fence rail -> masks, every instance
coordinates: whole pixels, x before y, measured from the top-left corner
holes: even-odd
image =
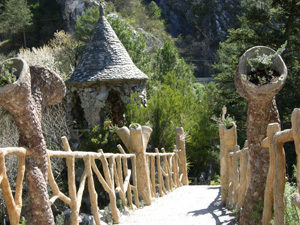
[[[154,153],[145,153],[145,157],[137,157],[137,153],[126,154],[121,145],[116,146],[120,152],[119,154],[105,153],[101,150],[97,152],[86,152],[72,151],[66,137],[62,137],[62,142],[64,147],[64,151],[59,151],[47,150],[48,156],[48,178],[52,193],[50,200],[51,206],[57,199],[62,201],[71,209],[71,224],[75,225],[79,224],[79,217],[83,194],[85,188],[87,185],[92,212],[96,224],[100,225],[100,216],[98,212],[98,196],[94,181],[95,176],[109,196],[111,213],[114,223],[119,223],[119,214],[116,202],[116,193],[118,193],[122,203],[124,206],[128,205],[132,208],[140,206],[140,199],[138,183],[139,169],[137,160],[144,160],[147,165],[148,175],[149,185],[151,188],[151,197],[155,197],[162,196],[173,189],[183,185],[183,171],[180,172],[180,163],[185,160],[179,158],[186,149],[178,149],[175,145],[173,153],[166,153],[164,149],[160,153],[157,148]],[[16,147],[0,148],[0,182],[8,213],[11,224],[15,225],[19,224],[22,205],[22,183],[24,178],[25,168],[25,158],[29,151],[25,148]],[[63,193],[56,182],[52,171],[51,162],[51,158],[62,158],[66,160],[68,180],[68,194]],[[7,176],[5,164],[5,157],[9,155],[17,155],[18,159],[18,170],[16,184],[15,196],[13,198],[13,193]],[[84,163],[84,170],[81,175],[80,182],[76,186],[76,176],[75,159],[82,159]],[[128,167],[130,162],[131,168]]]
[[[294,141],[295,149],[297,156],[297,180],[298,192],[293,194],[291,197],[292,203],[300,209],[300,109],[294,109],[291,118],[292,128],[281,131],[279,123],[272,123],[268,125],[266,133],[267,134],[266,138],[262,141],[261,146],[269,151],[269,167],[265,190],[263,215],[262,220],[262,225],[269,225],[271,220],[274,218],[274,225],[281,225],[285,224],[285,201],[284,196],[286,177],[286,165],[285,152],[283,147],[284,143]],[[220,124],[219,128],[221,157],[221,180],[222,202],[231,208],[234,208],[239,211],[242,207],[251,176],[248,149],[248,145],[246,141],[244,148],[240,150],[240,148],[237,144],[236,139],[236,128],[235,124],[231,129],[226,129],[224,125]]]

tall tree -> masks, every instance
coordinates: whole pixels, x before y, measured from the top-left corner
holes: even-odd
[[[4,34],[8,34],[9,36],[22,33],[23,35],[23,40],[24,48],[26,48],[26,30],[32,23],[32,16],[33,16],[27,4],[27,0],[6,0],[4,5],[4,9],[1,13],[0,16],[0,33]]]
[[[223,104],[226,104],[229,112],[234,115],[238,122],[240,143],[242,143],[241,139],[245,139],[246,119],[246,112],[247,106],[246,102],[239,97],[235,91],[234,82],[234,76],[240,56],[249,48],[256,45],[264,45],[276,49],[287,40],[288,44],[286,50],[282,56],[288,68],[288,77],[285,86],[277,96],[277,103],[281,118],[283,128],[290,127],[290,116],[293,108],[299,107],[300,85],[300,56],[299,52],[300,42],[300,16],[300,4],[299,0],[269,0],[265,1],[249,0],[244,0],[242,4],[244,12],[240,18],[240,28],[229,30],[228,36],[225,42],[221,43],[218,53],[219,61],[214,67],[219,71],[213,76],[218,82],[219,93],[215,96],[218,100],[220,110]],[[260,197],[253,197],[246,205],[255,205],[254,209],[251,214],[242,216],[247,218],[248,224],[260,224],[261,220],[263,204]]]

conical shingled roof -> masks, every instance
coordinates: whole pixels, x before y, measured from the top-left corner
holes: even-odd
[[[93,35],[90,41],[87,45],[79,64],[76,68],[70,79],[66,83],[70,85],[73,85],[81,83],[91,84],[99,82],[114,82],[118,81],[141,80],[145,80],[149,77],[135,66],[125,48],[104,16],[102,11],[100,18],[97,24]]]

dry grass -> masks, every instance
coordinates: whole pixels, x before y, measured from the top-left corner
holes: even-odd
[[[48,149],[59,150],[63,149],[61,141],[61,137],[64,136],[69,137],[70,133],[66,121],[66,115],[65,104],[62,103],[54,106],[47,107],[43,113],[42,126],[44,135]],[[18,129],[15,124],[13,118],[10,113],[5,110],[4,108],[0,107],[0,147],[5,147],[18,146],[19,136]],[[7,173],[11,186],[12,190],[15,190],[15,182],[16,178],[18,161],[16,156],[7,156],[6,159],[6,163]],[[62,159],[56,158],[51,160],[52,167],[54,175],[59,186],[64,187],[63,182],[64,184],[63,178],[61,175],[65,164]],[[4,218],[6,213],[5,206],[5,201],[4,201],[1,189],[0,190],[0,218]],[[62,205],[57,203],[53,206],[58,209],[62,207]],[[3,221],[1,219],[0,223],[1,225]]]

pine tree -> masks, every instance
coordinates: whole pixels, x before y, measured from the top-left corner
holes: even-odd
[[[26,49],[26,30],[32,23],[32,16],[33,16],[27,4],[26,0],[7,0],[4,5],[4,10],[1,12],[0,17],[0,33],[4,34],[8,34],[10,36],[22,33],[23,35],[24,46]]]

